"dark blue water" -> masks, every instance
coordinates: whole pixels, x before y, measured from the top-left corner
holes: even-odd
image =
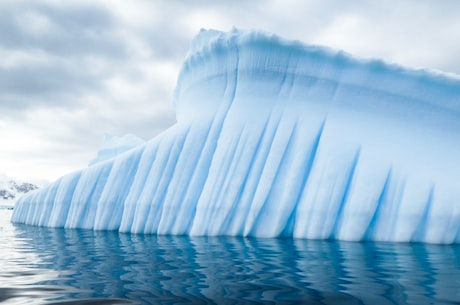
[[[204,237],[200,238],[121,234],[114,232],[96,232],[89,230],[66,230],[12,225],[7,223],[12,211],[0,210],[0,304],[252,304],[454,304],[460,304],[460,247],[422,244],[374,243],[360,243],[281,239],[260,239],[221,237]]]

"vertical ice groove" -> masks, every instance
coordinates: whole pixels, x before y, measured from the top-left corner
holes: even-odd
[[[35,214],[38,209],[38,204],[36,203],[40,202],[40,198],[44,196],[48,193],[49,189],[49,186],[47,186],[39,193],[36,192],[25,195],[24,197],[19,200],[20,204],[14,209],[16,213],[20,213],[15,210],[20,211],[20,209],[25,210],[25,212],[23,216],[24,222],[22,223],[29,223],[32,225],[36,225],[36,220],[34,217]]]
[[[209,133],[212,135],[209,143],[213,144],[209,148],[210,155],[208,160],[208,164],[204,179],[202,184],[201,191],[197,197],[196,204],[191,211],[192,213],[190,228],[187,232],[192,235],[204,235],[203,230],[205,226],[201,224],[204,216],[202,213],[208,213],[208,207],[202,208],[209,203],[209,184],[213,184],[216,182],[210,180],[209,177],[216,161],[215,159],[220,156],[216,155],[218,148],[218,143],[223,131],[225,124],[228,119],[228,113],[237,95],[239,67],[239,50],[237,45],[234,41],[230,40],[229,43],[232,46],[228,49],[232,50],[231,54],[235,56],[234,66],[229,68],[231,70],[226,72],[226,85],[223,98],[223,103],[219,108],[212,122]],[[232,77],[227,76],[230,73]]]
[[[260,145],[257,149],[258,153],[260,152],[262,154],[257,157],[257,162],[253,165],[255,170],[253,179],[255,183],[253,187],[248,188],[251,194],[250,197],[248,213],[244,218],[245,220],[243,235],[247,236],[254,220],[256,215],[253,211],[256,208],[255,205],[257,201],[257,196],[262,191],[257,188],[261,185],[261,181],[264,177],[264,168],[266,171],[266,164],[273,144],[273,140],[276,134],[277,128],[281,119],[280,117],[272,118],[273,111],[270,115],[266,128],[270,132],[264,132],[264,137]]]
[[[276,168],[267,192],[261,196],[258,206],[253,205],[251,210],[255,215],[253,223],[248,228],[248,235],[257,235],[256,231],[260,231],[260,234],[266,234],[270,236],[275,233],[267,231],[271,231],[270,224],[272,228],[278,227],[278,221],[275,219],[280,216],[275,214],[275,208],[274,204],[283,205],[289,203],[280,201],[280,194],[276,193],[284,191],[277,188],[281,185],[280,177],[281,173],[284,168],[289,168],[291,164],[291,158],[292,148],[294,145],[294,140],[296,132],[296,127],[297,123],[295,120],[286,143],[282,143],[283,144],[282,152],[279,160],[274,160],[269,166],[272,168]],[[272,144],[279,145],[276,140],[277,134],[276,133]],[[279,132],[281,122],[279,122],[277,128],[277,133]],[[267,217],[272,219],[267,219]]]
[[[215,191],[209,199],[208,216],[203,220],[207,223],[206,228],[206,235],[217,235],[225,232],[221,232],[222,226],[222,221],[225,216],[229,212],[226,206],[227,202],[231,200],[232,193],[230,189],[230,184],[234,183],[238,177],[235,176],[235,172],[239,164],[239,158],[241,155],[243,146],[241,145],[244,132],[244,126],[230,142],[232,144],[226,145],[227,149],[222,159],[220,170],[221,174],[218,178],[214,187]]]
[[[190,187],[195,188],[194,191],[199,191],[202,185],[195,185],[191,186],[191,180],[197,168],[197,163],[202,155],[204,142],[207,138],[209,131],[205,130],[205,136],[200,135],[202,131],[196,130],[192,127],[184,139],[181,150],[178,154],[177,165],[167,191],[162,210],[161,218],[158,229],[158,234],[185,234],[188,229],[185,225],[191,220],[178,219],[181,210],[185,209],[181,215],[189,218],[191,213],[185,213],[193,208],[193,204],[190,205],[185,195]],[[202,170],[207,167],[202,167],[197,170]],[[195,126],[199,124],[195,123]]]
[[[392,177],[392,168],[390,168],[387,175],[384,185],[374,209],[374,213],[370,219],[368,226],[361,240],[373,240],[373,238],[376,233],[376,227],[380,217],[381,212],[383,209],[388,197],[391,179]]]
[[[132,151],[128,154],[114,160],[113,166],[107,179],[107,182],[98,201],[95,219],[94,230],[100,230],[104,229],[109,230],[118,230],[120,226],[121,221],[124,208],[124,201],[130,190],[135,174],[137,171],[140,157],[145,147],[141,147]],[[120,171],[125,174],[120,175]],[[118,190],[115,192],[112,190]]]
[[[434,192],[434,187],[432,187],[429,193],[425,206],[423,214],[410,240],[416,242],[420,242],[424,241],[426,228],[427,228],[428,220],[432,207]]]
[[[233,162],[237,167],[234,168],[240,168],[240,172],[242,171],[246,174],[234,174],[233,171],[229,175],[234,178],[226,179],[233,184],[231,189],[225,189],[223,193],[226,197],[219,199],[226,202],[224,215],[216,215],[219,221],[212,233],[231,235],[235,234],[231,228],[232,222],[238,217],[235,217],[235,211],[240,209],[241,205],[239,202],[241,197],[241,193],[246,183],[249,171],[248,169],[247,162],[248,158],[240,159],[245,156],[240,154],[245,150],[239,149],[235,154]],[[285,168],[291,165],[290,161],[285,157],[287,149],[291,148],[293,143],[293,139],[295,132],[295,120],[294,123],[290,122],[288,123],[294,125],[294,128],[290,130],[291,135],[288,138],[288,144],[284,143],[278,143],[282,148],[284,156],[280,156],[286,161],[286,164],[282,161],[278,163],[280,167],[283,163]],[[242,144],[238,142],[238,147],[244,148],[246,145],[246,140]],[[278,202],[279,205],[283,205],[285,202]],[[275,223],[275,218],[271,220]],[[273,180],[277,180],[276,176]],[[250,159],[254,158],[252,155]]]
[[[14,213],[12,219],[14,222],[21,223],[27,223],[27,216],[29,212],[32,208],[31,205],[38,193],[34,192],[34,193],[27,194],[27,195],[17,201],[19,202],[15,204]]]
[[[80,228],[93,229],[95,225],[95,220],[98,202],[106,184],[107,178],[112,170],[113,160],[102,162],[83,171],[81,175],[70,204],[68,214],[69,216],[65,223],[65,228]]]
[[[75,193],[76,186],[80,180],[81,176],[81,172],[75,172],[77,173],[70,174],[61,178],[55,198],[53,206],[51,210],[49,220],[47,226],[54,227],[63,227],[68,219],[68,215],[72,199]]]
[[[167,145],[164,140],[159,141],[158,146],[154,151],[154,157],[150,165],[145,163],[145,167],[149,170],[144,181],[140,181],[140,191],[139,195],[135,200],[135,211],[132,224],[131,223],[130,231],[134,233],[139,233],[144,232],[147,219],[149,217],[153,202],[153,198],[159,193],[160,182],[164,175],[165,170],[167,167],[167,162],[169,154],[168,152],[174,145]]]
[[[152,168],[152,165],[155,161],[159,143],[157,142],[153,143],[149,143],[145,148],[139,161],[138,169],[135,176],[131,189],[125,200],[124,206],[124,211],[119,230],[121,232],[127,232],[131,231],[137,209],[139,205],[139,200],[146,183],[150,169]]]
[[[287,225],[283,230],[286,233],[291,230],[294,237],[305,237],[305,232],[297,225],[298,219],[303,217],[306,215],[300,215],[298,211],[299,205],[306,193],[308,181],[315,161],[323,133],[327,118],[325,118],[319,128],[316,137],[313,142],[311,147],[311,151],[309,155],[305,160],[306,160],[304,173],[301,184],[302,188],[299,192],[295,200],[295,207],[293,211],[292,210],[293,215],[288,218],[291,219],[292,223]]]
[[[177,148],[178,142],[190,129],[190,124],[181,124],[174,129],[174,136],[161,138],[158,143],[151,143],[149,151],[152,150],[147,157],[151,154],[155,157],[151,162],[146,161],[143,165],[142,170],[146,167],[145,180],[139,182],[140,191],[135,203],[135,211],[133,220],[130,231],[136,233],[156,233],[156,226],[151,225],[149,228],[148,223],[155,224],[159,216],[159,210],[157,210],[162,203],[159,201],[169,182],[165,180],[171,179],[172,173],[171,157],[173,153]]]
[[[336,215],[335,223],[329,235],[329,239],[335,239],[339,233],[342,221],[343,215],[343,211],[349,196],[351,189],[352,183],[356,169],[358,164],[361,148],[356,151],[355,157],[351,165],[342,198],[339,205]]]
[[[296,137],[298,125],[297,120],[294,120],[290,129],[290,133],[284,146],[282,154],[277,164],[272,164],[276,169],[271,185],[268,192],[258,208],[257,215],[249,231],[248,235],[263,236],[271,237],[278,236],[282,230],[286,220],[286,216],[293,208],[292,201],[286,198],[286,193],[291,192],[298,192],[299,190],[295,188],[296,170],[293,163],[295,148],[297,141]],[[293,182],[286,185],[286,180]],[[287,176],[291,179],[286,179]],[[294,174],[293,177],[289,175]]]
[[[234,151],[236,150],[236,146],[235,142],[237,142],[241,136],[241,134],[235,138],[230,139],[229,143],[224,146],[229,149],[223,150],[223,153],[217,155],[215,161],[218,161],[214,164],[218,164],[218,169],[215,165],[213,168],[217,174],[212,176],[211,180],[208,181],[207,184],[209,190],[206,194],[205,205],[204,209],[201,209],[201,212],[199,216],[199,220],[202,224],[201,225],[203,232],[203,234],[209,234],[215,214],[217,207],[216,205],[219,204],[219,195],[221,194],[224,181],[228,175],[228,169],[234,156]]]
[[[194,218],[198,196],[202,191],[205,182],[209,172],[209,168],[214,150],[209,147],[209,143],[213,142],[210,138],[211,128],[205,128],[205,135],[202,139],[201,143],[197,140],[198,144],[194,142],[189,145],[195,146],[195,150],[199,151],[193,161],[190,160],[186,161],[191,163],[192,167],[188,181],[184,191],[180,193],[181,197],[175,200],[178,202],[177,212],[175,214],[175,222],[172,227],[173,234],[185,234],[189,233],[191,224]]]
[[[216,149],[217,142],[220,134],[223,123],[213,118],[209,127],[206,132],[206,134],[200,155],[191,177],[190,184],[187,188],[186,192],[184,195],[185,203],[190,205],[187,210],[182,210],[178,212],[177,219],[178,222],[183,222],[186,229],[185,233],[190,234],[193,226],[193,222],[196,216],[198,202],[209,177],[209,172]]]
[[[48,223],[50,215],[49,211],[52,207],[55,200],[56,194],[59,186],[59,182],[50,186],[45,198],[42,209],[40,211],[40,215],[38,218],[38,225],[40,226],[44,226],[48,225]]]
[[[257,179],[251,179],[252,175],[256,175],[256,167],[253,165],[256,164],[267,129],[270,119],[269,117],[264,123],[260,131],[260,135],[257,139],[255,147],[248,159],[250,161],[246,165],[245,174],[239,191],[231,204],[231,210],[224,221],[223,228],[224,232],[229,235],[240,235],[243,231],[245,220],[248,214],[252,200],[254,183],[256,183]]]
[[[164,202],[170,184],[174,177],[175,172],[177,167],[177,162],[181,152],[183,151],[183,147],[186,138],[191,128],[190,126],[186,126],[188,127],[182,136],[175,139],[174,143],[169,151],[165,169],[165,172],[161,173],[155,173],[161,176],[157,190],[150,205],[150,207],[145,224],[144,229],[144,233],[158,233],[158,227],[160,223],[162,216],[163,212]]]
[[[19,215],[19,211],[23,211],[22,213],[23,223],[34,225],[34,223],[33,216],[34,216],[36,212],[37,206],[36,202],[40,202],[40,196],[43,196],[48,190],[48,186],[43,189],[43,191],[39,193],[35,192],[30,193],[19,199],[19,204],[16,204],[14,209],[14,213],[18,213]],[[15,211],[17,210],[18,212]]]
[[[172,155],[177,146],[178,139],[175,139],[173,144],[167,148],[162,147],[160,147],[166,150],[159,150],[158,154],[161,154],[154,164],[150,173],[148,181],[144,187],[135,217],[135,221],[133,225],[134,232],[139,233],[157,233],[158,225],[161,215],[164,195],[167,190],[167,184],[170,180],[174,170],[172,162]],[[147,185],[152,188],[148,190]]]
[[[34,204],[33,208],[30,214],[29,215],[31,224],[33,225],[37,225],[37,220],[36,216],[40,210],[40,208],[38,205]],[[36,202],[43,202],[44,199],[49,192],[50,188],[46,188],[46,191],[40,194],[36,197]]]
[[[222,214],[219,215],[218,227],[218,233],[228,235],[235,235],[231,233],[230,226],[234,220],[235,210],[239,208],[238,205],[241,198],[241,195],[247,180],[248,174],[248,164],[246,160],[244,160],[242,153],[245,152],[244,148],[246,145],[248,138],[247,134],[243,139],[239,141],[238,145],[239,149],[238,154],[233,163],[235,164],[234,171],[241,170],[239,171],[244,171],[244,175],[238,175],[236,181],[232,181],[232,184],[237,185],[238,188],[233,187],[231,191],[231,195],[223,199],[226,203],[225,210]],[[253,160],[254,154],[246,159]]]
[[[394,235],[397,222],[398,217],[400,213],[401,202],[406,188],[406,177],[398,177],[393,173],[390,185],[389,191],[385,199],[385,203],[380,210],[376,225],[375,226],[375,233],[373,236],[373,240],[388,241],[394,240],[398,237]]]
[[[39,194],[36,192],[32,192],[19,199],[17,203],[15,204],[14,213],[12,217],[13,221],[19,223],[28,223],[28,215],[32,209],[32,202],[35,201],[35,197]]]

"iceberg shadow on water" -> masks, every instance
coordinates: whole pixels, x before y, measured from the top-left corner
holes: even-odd
[[[85,169],[61,178],[49,186],[22,197],[15,207],[12,222],[53,227],[82,228],[139,233],[187,235],[219,235],[323,239],[455,243],[460,243],[460,79],[423,70],[411,70],[377,60],[356,59],[346,53],[286,40],[266,33],[234,30],[227,33],[210,30],[203,31],[196,37],[179,76],[174,96],[177,124],[145,144],[129,137],[118,156],[114,145]]]

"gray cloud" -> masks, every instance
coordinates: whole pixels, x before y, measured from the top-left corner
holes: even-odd
[[[4,55],[4,61],[0,69],[0,116],[16,115],[12,111],[18,111],[22,112],[41,107],[65,107],[71,109],[78,106],[80,97],[100,89],[104,80],[111,73],[108,68],[104,71],[95,71],[91,65],[95,62],[116,62],[128,57],[126,50],[121,40],[112,32],[116,27],[113,17],[107,10],[101,7],[87,6],[53,6],[44,2],[37,2],[29,3],[19,2],[18,5],[7,3],[0,6],[0,47]]]
[[[85,5],[81,6],[72,5],[64,6],[54,6],[40,2],[31,2],[25,3],[21,1],[19,5],[2,5],[0,9],[0,27],[5,30],[0,31],[0,46],[13,49],[19,48],[24,49],[41,49],[48,53],[64,56],[81,56],[87,54],[100,54],[106,57],[121,57],[125,56],[126,51],[119,39],[112,31],[116,23],[109,11],[102,7]]]
[[[95,80],[95,76],[89,75],[77,67],[63,67],[55,64],[37,67],[33,66],[22,66],[6,71],[4,69],[0,75],[0,105],[1,115],[5,115],[5,111],[9,109],[19,109],[23,112],[29,108],[46,107],[61,107],[74,108],[78,102],[78,97],[93,90],[97,90],[99,86]]]
[[[232,27],[260,29],[309,43],[326,44],[362,56],[379,57],[405,65],[414,65],[460,73],[460,42],[457,38],[460,28],[460,2],[453,0],[428,1],[421,0],[379,2],[362,0],[352,2],[335,0],[313,1],[278,0],[230,1],[216,1],[144,0],[126,1],[90,0],[58,2],[46,0],[31,1],[4,0],[0,4],[0,138],[10,143],[0,147],[0,170],[14,176],[28,175],[52,179],[69,171],[85,166],[99,145],[105,132],[121,135],[132,132],[148,140],[175,122],[175,116],[170,103],[176,78],[191,41],[200,28],[215,28],[229,31]]]

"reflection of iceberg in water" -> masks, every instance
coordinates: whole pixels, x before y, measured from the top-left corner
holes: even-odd
[[[55,279],[46,276],[43,282],[27,283],[32,286],[43,285],[47,287],[73,287],[75,291],[54,291],[55,296],[71,296],[75,299],[90,298],[120,298],[138,301],[142,303],[195,302],[213,301],[218,304],[243,302],[284,301],[301,301],[311,304],[408,304],[455,303],[459,299],[458,282],[460,275],[460,247],[423,244],[373,243],[358,243],[293,239],[252,239],[233,237],[202,237],[134,235],[86,230],[61,230],[18,226],[18,239],[27,240],[27,251],[32,251],[39,256],[29,266],[29,275],[44,268],[55,270]],[[24,245],[17,251],[24,251]]]
[[[459,243],[460,237],[460,80],[444,75],[405,69],[375,61],[356,60],[345,53],[283,40],[275,36],[256,32],[234,32],[203,31],[196,39],[179,76],[174,102],[178,123],[160,136],[142,145],[139,141],[124,141],[136,148],[117,156],[109,150],[100,155],[109,156],[78,173],[63,178],[46,188],[22,198],[15,208],[13,222],[44,226],[117,230],[124,232],[191,235],[282,236],[321,239],[406,241],[424,241],[438,243]]]

